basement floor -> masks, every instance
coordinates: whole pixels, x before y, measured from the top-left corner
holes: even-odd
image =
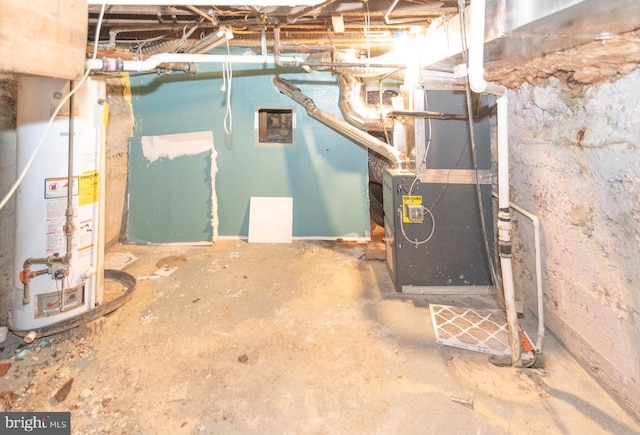
[[[544,341],[543,368],[523,369],[493,366],[486,354],[436,344],[428,304],[433,303],[471,307],[492,306],[491,300],[465,296],[409,296],[395,293],[384,263],[384,246],[380,243],[361,244],[296,240],[292,245],[250,244],[244,241],[220,241],[212,247],[116,245],[110,252],[130,252],[140,258],[124,270],[139,279],[133,297],[120,309],[84,327],[35,341],[26,347],[13,333],[1,346],[0,411],[71,411],[72,433],[185,434],[195,433],[332,434],[504,434],[510,433],[621,434],[640,433],[640,424],[619,407],[550,335]],[[140,279],[151,276],[168,256],[178,269],[166,278]],[[525,319],[525,329],[535,333],[534,319]]]

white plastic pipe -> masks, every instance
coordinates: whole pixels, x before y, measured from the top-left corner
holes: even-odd
[[[275,65],[274,56],[221,55],[203,54],[167,53],[161,53],[150,57],[144,60],[124,60],[108,58],[102,59],[90,59],[86,61],[86,68],[90,70],[119,71],[141,72],[155,70],[160,64],[181,62],[188,63],[231,63]],[[298,63],[302,60],[291,56],[290,60],[292,66]]]
[[[517,310],[515,304],[515,293],[511,257],[511,236],[509,176],[508,137],[508,101],[506,88],[492,83],[487,83],[484,77],[484,40],[485,18],[485,0],[473,0],[470,7],[469,58],[468,76],[470,89],[477,93],[487,92],[498,96],[497,103],[498,155],[498,235],[500,260],[502,275],[504,299],[512,362],[513,366],[522,366],[520,331],[517,318]]]
[[[477,93],[485,92],[487,83],[484,79],[484,69],[483,65],[484,49],[485,17],[485,0],[472,0],[470,6],[470,28],[468,44],[469,49],[468,68],[469,83],[471,90]]]
[[[509,205],[519,213],[527,218],[531,221],[534,228],[535,270],[536,268],[536,279],[537,301],[538,327],[536,343],[536,350],[539,354],[542,350],[542,342],[545,335],[544,320],[544,309],[542,283],[541,247],[540,234],[540,220],[537,216],[513,203]]]
[[[515,292],[511,259],[511,233],[509,180],[508,135],[508,100],[506,94],[506,88],[502,88],[505,93],[497,98],[498,157],[498,235],[500,260],[502,275],[504,299],[512,361],[513,366],[522,366],[520,331],[517,318],[517,310],[515,304]]]

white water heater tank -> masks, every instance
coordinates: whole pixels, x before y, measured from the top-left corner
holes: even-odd
[[[105,109],[104,104],[106,94],[104,81],[88,79],[73,96],[75,106],[70,110],[68,100],[57,115],[46,133],[42,145],[16,194],[15,258],[13,308],[11,314],[11,326],[16,331],[36,331],[82,314],[101,304],[103,288],[103,226]],[[36,148],[55,109],[69,92],[70,81],[40,77],[21,76],[18,80],[17,121],[17,168],[21,173]],[[73,226],[70,261],[47,263],[41,259],[64,257],[67,253],[67,237],[64,232],[69,188],[72,194]],[[70,114],[73,116],[73,184],[69,186],[68,179]],[[25,260],[40,259],[31,265],[31,277],[26,294],[23,275]]]

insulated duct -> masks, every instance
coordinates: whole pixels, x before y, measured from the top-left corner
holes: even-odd
[[[338,78],[340,89],[340,98],[339,105],[345,119],[351,124],[362,130],[369,131],[389,131],[393,130],[393,120],[386,115],[394,109],[389,105],[375,105],[366,102],[366,94],[364,84],[361,80],[351,75],[345,74],[341,74]]]
[[[310,66],[316,70],[334,70],[341,74],[350,74],[359,77],[375,77],[385,75],[392,78],[402,80],[402,71],[406,65],[397,63],[397,55],[391,52],[376,57],[363,59],[356,57],[355,50],[349,50],[347,51],[335,51],[333,54],[328,52],[310,54],[306,59],[304,64]]]
[[[400,152],[388,144],[318,108],[315,104],[312,99],[303,94],[300,89],[292,85],[287,81],[277,77],[272,78],[273,85],[278,91],[292,99],[306,109],[308,115],[322,123],[337,132],[347,137],[355,142],[389,160],[394,168],[402,167],[402,158]]]

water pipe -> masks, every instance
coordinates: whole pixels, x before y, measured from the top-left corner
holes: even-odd
[[[98,70],[108,72],[126,71],[133,72],[142,72],[151,71],[157,68],[160,64],[177,62],[184,63],[231,63],[252,64],[275,65],[274,57],[270,56],[236,55],[191,54],[181,53],[162,53],[151,56],[144,60],[125,60],[117,58],[112,58],[90,59],[86,61],[86,68],[89,70]],[[291,66],[300,65],[301,59],[294,57],[288,57]]]
[[[69,98],[69,121],[68,156],[67,196],[67,206],[65,212],[66,221],[63,228],[66,239],[66,252],[64,258],[64,263],[67,264],[71,261],[72,255],[72,241],[74,230],[74,225],[73,218],[74,214],[73,203],[73,173],[74,169],[73,165],[74,155],[74,95],[72,94]],[[73,90],[73,81],[69,81],[69,89]]]
[[[535,267],[536,271],[537,308],[538,320],[538,326],[536,344],[536,350],[539,354],[542,350],[542,342],[545,335],[544,318],[544,305],[543,300],[542,277],[541,252],[540,229],[540,220],[537,216],[517,205],[513,203],[509,203],[512,208],[522,215],[528,218],[532,223],[534,230]]]
[[[509,189],[508,124],[508,108],[507,89],[503,86],[487,82],[484,78],[485,0],[472,0],[470,8],[469,60],[468,71],[469,85],[472,91],[478,93],[489,93],[497,96],[498,189],[498,249],[502,274],[503,289],[512,365],[518,367],[522,366],[522,358],[520,333],[515,302],[515,294],[511,256],[512,249],[511,238],[511,225]]]

